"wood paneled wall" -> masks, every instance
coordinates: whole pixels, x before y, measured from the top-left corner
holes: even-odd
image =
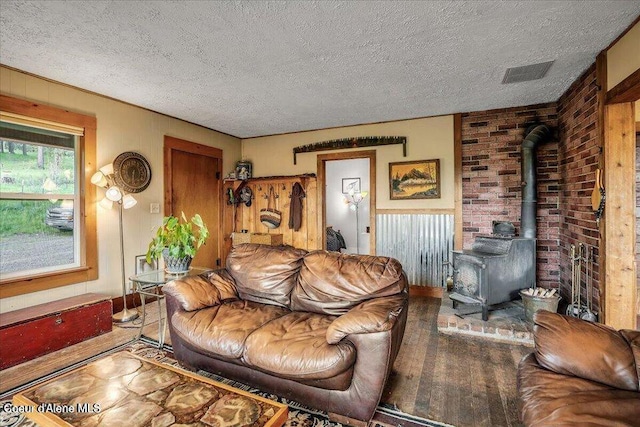
[[[320,249],[321,241],[317,223],[318,212],[317,201],[317,180],[315,176],[301,176],[254,178],[248,180],[247,186],[253,192],[253,201],[248,208],[243,202],[235,207],[229,203],[228,190],[238,188],[242,181],[225,181],[224,185],[223,252],[223,260],[225,260],[232,246],[231,233],[246,230],[250,233],[261,233],[282,234],[284,244],[308,250]],[[297,232],[289,228],[288,224],[289,220],[292,188],[297,181],[301,184],[306,194],[303,204],[302,226]],[[279,210],[282,214],[282,220],[280,226],[274,229],[270,229],[260,223],[260,210],[267,207],[268,202],[266,197],[269,191],[272,186],[277,197],[275,207],[272,200],[271,207]]]
[[[617,329],[636,329],[636,312],[637,286],[635,272],[635,207],[632,201],[635,199],[634,179],[636,174],[635,153],[635,127],[634,104],[630,102],[606,105],[605,114],[605,136],[604,153],[605,157],[604,180],[607,190],[605,220],[603,229],[604,259],[602,263],[605,279],[604,294],[605,292],[604,323]]]

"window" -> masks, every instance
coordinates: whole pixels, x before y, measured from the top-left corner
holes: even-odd
[[[3,278],[17,277],[79,266],[79,241],[74,216],[74,207],[79,205],[78,179],[78,136],[4,121],[0,115],[0,241],[0,268]]]
[[[95,220],[95,191],[88,181],[95,168],[95,118],[7,97],[0,96],[0,298],[96,279],[97,273]]]

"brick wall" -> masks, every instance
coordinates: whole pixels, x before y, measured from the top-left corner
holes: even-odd
[[[555,103],[468,113],[462,114],[462,131],[463,231],[464,247],[468,249],[477,234],[491,234],[493,220],[513,221],[519,235],[521,202],[521,145],[527,125],[535,121],[557,129],[557,107]],[[537,218],[537,277],[539,287],[558,287],[559,275],[559,245],[560,233],[558,140],[553,140],[538,147],[537,154],[538,191]]]
[[[555,103],[468,113],[462,114],[463,198],[463,236],[465,249],[470,246],[477,234],[490,234],[492,220],[504,220],[514,222],[519,234],[521,193],[520,184],[520,146],[527,123],[535,120],[558,128],[558,139],[538,147],[538,209],[537,213],[538,235],[538,263],[537,268],[538,286],[559,287],[565,303],[570,302],[571,288],[571,271],[570,246],[582,244],[595,248],[596,258],[593,268],[593,283],[592,304],[595,311],[599,312],[600,290],[599,282],[598,253],[600,238],[591,204],[591,195],[600,156],[596,70],[593,63]],[[583,264],[581,287],[583,299],[586,303],[586,268]],[[640,206],[640,189],[635,203]],[[638,152],[638,168],[640,171],[640,152]],[[640,246],[640,224],[637,238]]]
[[[562,192],[560,202],[560,209],[562,218],[560,264],[561,293],[566,302],[570,302],[571,277],[570,245],[584,244],[597,248],[599,244],[599,235],[591,205],[591,195],[594,187],[596,171],[600,154],[600,144],[598,118],[598,107],[595,63],[579,77],[558,101],[558,116],[560,136],[560,167]],[[599,311],[599,281],[598,266],[596,261],[593,271],[593,279],[594,291],[592,300],[596,311]],[[583,299],[586,294],[586,271],[583,267],[582,291]]]

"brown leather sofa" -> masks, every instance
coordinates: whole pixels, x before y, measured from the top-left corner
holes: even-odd
[[[308,252],[287,246],[276,247],[243,243],[233,248],[227,259],[226,268],[207,275],[174,281],[164,286],[172,344],[175,356],[183,365],[191,369],[201,369],[256,386],[263,390],[326,411],[333,420],[355,424],[367,422],[372,418],[399,349],[406,325],[408,298],[406,277],[398,260],[385,257],[347,255],[334,252],[320,251]]]
[[[640,426],[640,330],[615,330],[607,326],[545,311],[538,311],[534,316],[534,330],[535,352],[525,356],[519,364],[517,378],[521,421],[527,426]]]

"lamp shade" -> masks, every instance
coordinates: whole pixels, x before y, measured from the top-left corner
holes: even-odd
[[[137,204],[137,200],[130,194],[126,194],[122,199],[123,209],[127,209],[131,208]]]
[[[116,186],[112,186],[107,189],[107,190],[105,194],[108,199],[114,202],[116,202],[120,201],[123,195],[122,196],[122,191]]]
[[[95,173],[93,175],[91,179],[91,183],[99,187],[103,188],[107,186],[108,185],[108,181],[106,177],[103,172],[99,170]]]
[[[105,197],[99,202],[99,206],[100,206],[105,209],[111,209],[113,205],[113,202],[107,198]]]
[[[105,176],[112,175],[113,175],[114,171],[113,167],[113,163],[110,163],[104,166],[99,169]]]

